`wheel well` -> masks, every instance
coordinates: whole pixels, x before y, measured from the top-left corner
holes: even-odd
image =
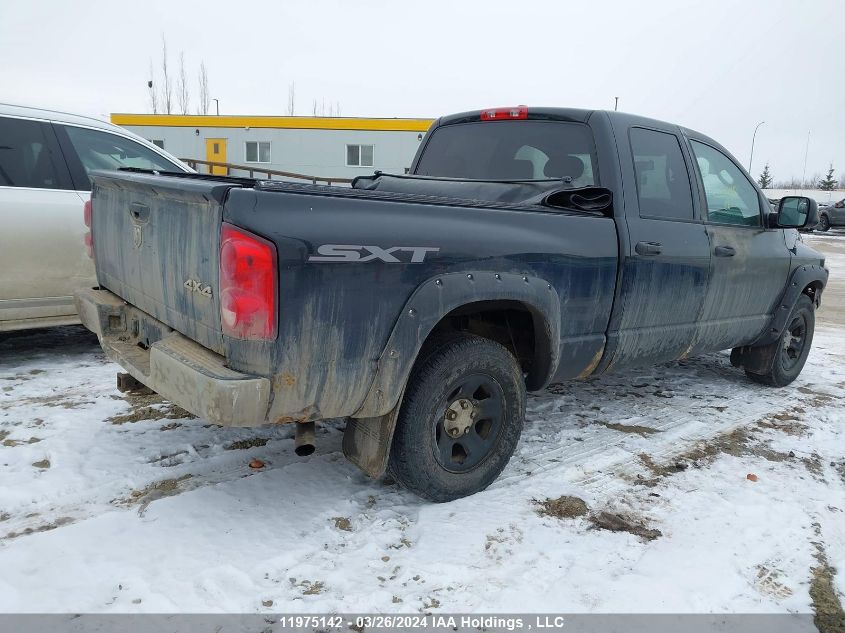
[[[461,332],[469,333],[495,341],[507,348],[517,359],[526,375],[526,385],[528,389],[538,389],[544,384],[550,369],[551,353],[548,328],[542,315],[522,302],[509,300],[471,302],[451,311],[442,318],[427,336],[424,347],[452,333]]]
[[[814,281],[809,284],[803,289],[802,293],[810,297],[817,308],[820,302],[820,298],[821,292],[823,285],[821,281]]]

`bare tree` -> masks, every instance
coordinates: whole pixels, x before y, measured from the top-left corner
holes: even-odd
[[[287,106],[287,112],[288,116],[293,116],[295,112],[295,81],[289,85],[288,103]]]
[[[184,52],[180,52],[180,61],[179,74],[177,78],[177,98],[180,110],[182,114],[188,114],[190,105],[190,91],[189,91]]]
[[[317,99],[312,100],[312,116],[331,117],[337,117],[341,116],[341,105],[339,101],[329,102],[327,109],[325,96],[324,96],[319,104]]]
[[[149,95],[150,105],[153,114],[158,114],[158,97],[155,85],[154,84],[154,69],[152,60],[151,58],[149,68],[149,78],[147,83]]]
[[[164,34],[162,34],[162,80],[161,93],[163,109],[166,114],[171,114],[172,110],[172,80],[169,74],[168,62],[167,45],[166,39]]]
[[[198,80],[199,88],[199,104],[197,110],[198,114],[207,115],[210,107],[210,96],[207,71],[204,61],[201,61]]]

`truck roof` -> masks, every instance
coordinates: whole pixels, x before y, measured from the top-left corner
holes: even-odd
[[[563,107],[541,107],[528,106],[528,119],[547,119],[580,122],[586,123],[592,115],[601,113],[616,121],[640,125],[652,125],[658,127],[675,127],[680,128],[694,136],[705,136],[698,132],[678,124],[626,112],[592,109],[567,108]],[[445,125],[470,121],[478,120],[482,113],[492,109],[499,110],[508,109],[503,107],[480,110],[475,110],[442,116],[434,122],[439,125]]]

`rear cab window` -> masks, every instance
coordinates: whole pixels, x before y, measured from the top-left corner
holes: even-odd
[[[486,121],[448,124],[435,129],[428,140],[415,171],[415,175],[476,180],[562,180],[574,187],[598,185],[597,163],[592,132],[586,124],[572,122],[540,120],[519,120],[515,121]]]
[[[51,189],[72,189],[69,174],[54,134],[49,124],[39,121],[9,117],[0,117],[0,186],[9,187]]]

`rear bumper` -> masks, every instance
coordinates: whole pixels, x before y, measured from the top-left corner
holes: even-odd
[[[269,379],[234,371],[226,367],[226,359],[191,340],[129,304],[107,290],[89,289],[77,292],[75,296],[76,307],[83,325],[96,334],[107,356],[125,368],[129,374],[164,397],[190,412],[213,423],[225,426],[254,426],[267,423],[266,417],[269,405],[271,386]]]

